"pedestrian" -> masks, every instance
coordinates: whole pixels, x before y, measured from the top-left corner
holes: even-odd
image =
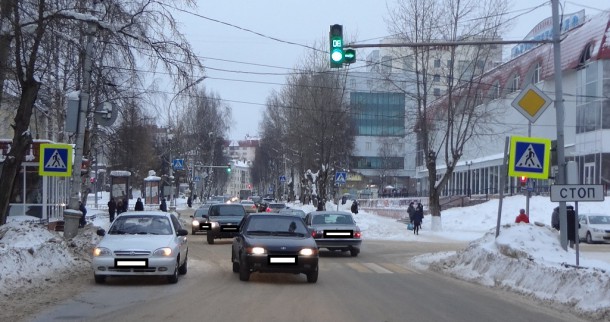
[[[117,205],[115,200],[114,197],[111,197],[110,201],[108,202],[108,206],[109,218],[111,224],[114,220],[117,208]]]
[[[421,227],[422,222],[424,217],[423,210],[423,206],[420,202],[415,209],[414,216],[414,220],[413,224],[414,228],[413,227],[414,234],[418,235],[418,233]]]
[[[80,219],[79,226],[79,228],[83,228],[86,224],[86,215],[87,211],[85,205],[81,202],[83,201],[79,201],[79,210],[81,211],[82,215]]]
[[[192,199],[190,195],[187,199],[187,204],[190,209],[192,206]]]
[[[552,228],[559,230],[560,229],[559,212],[559,207],[555,207],[552,213],[552,217],[551,224]]]
[[[354,200],[351,206],[351,212],[354,214],[358,214],[358,204],[357,200]]]
[[[142,198],[137,198],[137,200],[135,204],[134,209],[136,211],[143,211],[144,209],[143,203],[141,199]]]
[[[128,204],[128,200],[126,195],[123,199],[123,212],[127,212],[129,209]]]
[[[119,215],[124,212],[123,202],[120,198],[116,204],[116,209],[117,215]]]
[[[167,207],[166,200],[167,199],[163,198],[160,205],[159,209],[164,212],[167,212]]]
[[[324,211],[325,209],[325,203],[326,203],[325,199],[321,198],[318,197],[318,201],[317,208],[318,211]]]
[[[516,218],[515,221],[515,223],[521,223],[521,222],[525,223],[529,223],[529,219],[527,213],[526,215],[525,209],[520,209],[519,214]]]
[[[410,202],[408,208],[407,207],[407,212],[409,217],[409,221],[412,225],[414,223],[414,219],[415,211],[414,202]]]

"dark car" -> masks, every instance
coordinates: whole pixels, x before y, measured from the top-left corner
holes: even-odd
[[[217,202],[209,202],[211,203],[206,203],[202,205],[197,209],[192,217],[191,234],[194,235],[199,232],[207,232],[211,228],[210,225],[208,214],[209,209],[211,205]]]
[[[208,244],[214,244],[214,239],[225,238],[232,238],[237,235],[240,223],[246,214],[244,207],[241,204],[237,203],[235,204],[217,204],[211,205],[208,211],[209,220],[210,224],[210,228],[207,233],[207,240]]]
[[[325,248],[332,251],[350,251],[351,256],[357,256],[360,251],[360,247],[362,242],[361,237],[361,230],[356,224],[351,213],[343,211],[315,211],[308,214],[305,219],[305,222],[312,232],[312,235],[316,241],[318,248]]]
[[[280,211],[282,209],[286,209],[287,205],[283,203],[271,202],[273,203],[268,203],[267,206],[266,212],[272,212],[276,213]]]
[[[233,272],[238,273],[240,280],[248,282],[251,272],[272,273],[302,273],[306,275],[309,283],[317,283],[318,275],[318,248],[315,241],[310,234],[302,219],[292,215],[254,213],[247,216],[244,220],[236,237],[233,241],[231,258],[233,266]]]

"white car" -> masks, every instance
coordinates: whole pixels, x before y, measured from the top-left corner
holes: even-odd
[[[579,239],[581,240],[585,239],[587,243],[602,242],[610,242],[610,215],[602,214],[593,213],[589,214],[581,214],[578,216],[579,220]]]
[[[188,231],[183,229],[176,216],[170,213],[158,211],[135,211],[120,214],[114,221],[106,234],[105,229],[98,229],[97,234],[104,237],[93,250],[92,266],[96,283],[103,284],[108,276],[166,276],[169,283],[177,283],[179,274],[183,275],[187,273],[188,250],[187,235]]]

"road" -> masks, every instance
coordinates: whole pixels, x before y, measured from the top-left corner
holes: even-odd
[[[236,321],[581,321],[581,319],[557,308],[550,308],[521,296],[460,281],[432,272],[416,270],[407,264],[410,257],[423,253],[461,249],[466,244],[448,244],[366,240],[359,257],[322,251],[320,262],[320,273],[318,283],[308,284],[305,275],[253,273],[249,282],[241,282],[230,268],[230,240],[218,240],[213,246],[205,243],[205,235],[189,236],[189,272],[174,285],[169,285],[161,278],[109,279],[107,285],[94,285],[92,276],[86,289],[77,296],[49,308],[31,317],[28,321]]]

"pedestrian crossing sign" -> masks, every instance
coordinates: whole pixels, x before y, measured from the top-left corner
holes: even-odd
[[[69,177],[72,173],[72,159],[73,149],[71,144],[41,144],[40,147],[39,175],[44,176],[58,176]]]
[[[550,164],[550,154],[551,140],[544,138],[537,138],[513,136],[511,140],[509,159],[509,176],[523,176],[536,179],[548,179]]]

